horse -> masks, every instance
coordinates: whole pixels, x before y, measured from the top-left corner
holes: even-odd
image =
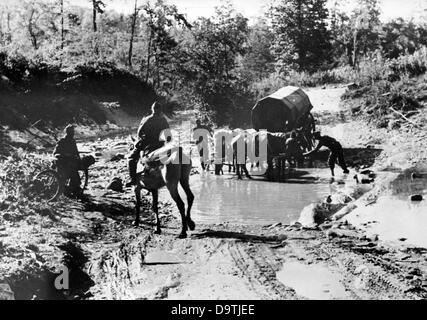
[[[231,147],[233,152],[233,160],[232,164],[239,180],[242,180],[242,174],[244,173],[247,178],[252,179],[246,167],[246,162],[248,154],[248,143],[250,143],[247,134],[249,133],[249,129],[248,131],[237,129],[234,132],[234,137],[231,143]],[[244,163],[238,163],[237,149],[240,144],[244,146]]]
[[[191,218],[191,210],[194,200],[194,196],[190,188],[189,179],[192,165],[190,156],[184,153],[181,147],[174,147],[168,145],[153,152],[143,159],[144,165],[144,171],[137,173],[138,183],[134,188],[136,200],[135,215],[136,215],[134,225],[138,226],[140,222],[141,193],[142,189],[148,190],[152,196],[152,208],[156,217],[156,227],[155,234],[161,234],[161,230],[158,209],[158,194],[160,189],[166,186],[171,196],[178,208],[181,216],[182,228],[178,238],[186,238],[188,228],[192,231],[195,229],[195,224]],[[187,211],[185,211],[185,205],[179,194],[178,189],[179,183],[187,196]]]

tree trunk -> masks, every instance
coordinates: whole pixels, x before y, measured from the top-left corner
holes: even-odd
[[[3,42],[3,38],[5,33],[3,31],[3,12],[0,11],[0,43],[1,45],[5,44]]]
[[[61,50],[64,49],[64,17],[64,0],[61,0],[60,4],[61,8],[60,11],[61,9]]]
[[[7,31],[6,40],[4,40],[8,43],[10,43],[12,39],[11,32],[10,22],[11,20],[11,14],[12,13],[8,12],[6,17],[7,21]]]
[[[297,43],[298,49],[297,47],[298,57],[298,66],[300,71],[303,69],[304,65],[304,55],[302,45],[303,47],[303,32],[304,32],[302,24],[302,5],[301,1],[303,0],[298,0],[298,6],[297,10],[298,20],[298,26],[299,40],[298,38]]]
[[[97,15],[96,0],[92,0],[93,8],[93,20],[92,18],[93,26],[93,32],[96,33],[97,31],[97,26],[96,21]]]
[[[148,83],[149,75],[150,66],[151,50],[151,44],[152,40],[153,32],[150,25],[150,33],[148,45],[147,56],[147,68],[146,73],[145,82]]]
[[[133,14],[131,27],[131,31],[129,47],[128,58],[128,63],[130,68],[132,68],[132,62],[133,46],[133,42],[135,31],[137,17],[138,13],[137,6],[137,0],[135,0],[134,14]]]
[[[357,35],[358,31],[356,30],[354,34],[353,45],[353,68],[356,68],[357,60]]]
[[[34,33],[33,26],[33,22],[34,10],[32,10],[30,16],[28,26],[28,30],[31,40],[31,42],[35,50],[39,49],[38,48],[37,38],[35,34]]]

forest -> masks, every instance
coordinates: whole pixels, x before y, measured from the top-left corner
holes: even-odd
[[[380,0],[359,0],[353,11],[344,10],[344,1],[310,0],[276,0],[269,3],[265,14],[252,21],[237,11],[230,0],[220,0],[214,14],[191,21],[172,4],[164,0],[148,1],[132,0],[132,13],[127,15],[109,9],[110,1],[88,0],[88,7],[74,6],[66,0],[25,0],[0,5],[0,116],[4,124],[25,125],[20,116],[35,122],[41,113],[54,124],[68,121],[105,120],[95,110],[93,99],[87,99],[88,94],[104,101],[117,102],[132,113],[147,109],[154,99],[161,99],[169,109],[197,109],[201,116],[218,125],[249,126],[250,109],[258,99],[285,85],[308,87],[352,83],[354,90],[346,96],[350,98],[363,95],[364,102],[357,112],[378,120],[379,126],[384,125],[383,115],[389,113],[388,106],[393,105],[396,110],[410,111],[419,105],[417,93],[425,91],[425,81],[418,80],[427,70],[427,18],[427,11],[420,10],[420,18],[416,20],[395,19],[388,21],[381,21]],[[61,109],[62,118],[55,117]]]

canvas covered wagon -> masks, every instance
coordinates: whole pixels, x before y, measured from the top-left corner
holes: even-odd
[[[290,137],[290,131],[297,130],[302,146],[305,151],[311,150],[314,146],[313,134],[315,130],[314,118],[310,112],[313,108],[308,96],[301,88],[290,86],[282,88],[257,102],[257,104],[253,107],[251,117],[254,130],[268,130],[268,155],[269,168],[273,159],[277,159],[284,155],[285,143],[286,139]]]
[[[299,125],[303,125],[306,118],[310,117],[310,112],[313,107],[306,93],[301,88],[290,86],[282,88],[268,96],[259,100],[252,110],[252,125],[255,130],[265,129],[270,132],[287,132],[296,129]]]

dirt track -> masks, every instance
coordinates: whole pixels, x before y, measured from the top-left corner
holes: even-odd
[[[7,227],[0,229],[2,258],[0,268],[4,278],[8,279],[16,298],[123,299],[304,299],[312,297],[299,287],[294,288],[281,282],[277,274],[289,262],[309,267],[314,271],[326,269],[334,276],[328,283],[301,283],[302,287],[312,286],[321,297],[333,299],[427,299],[427,249],[388,243],[366,235],[364,228],[348,225],[344,219],[307,229],[298,223],[293,225],[251,226],[225,224],[217,225],[198,225],[187,239],[176,239],[180,229],[176,210],[166,198],[161,204],[163,235],[153,234],[154,221],[149,209],[149,197],[144,198],[144,214],[141,227],[136,228],[131,225],[133,218],[133,201],[131,189],[118,193],[104,189],[111,177],[116,176],[126,179],[125,159],[98,162],[92,170],[88,201],[65,200],[51,207],[47,206],[31,217],[16,221],[3,219]],[[360,123],[350,121],[340,124],[343,115],[319,110],[319,117],[331,120],[325,130],[334,131],[338,123],[349,138],[343,141],[346,146],[368,145],[367,135],[371,135],[384,151],[377,159],[377,166],[385,165],[389,151],[386,139],[366,126],[361,130]],[[52,289],[54,273],[60,265],[71,262],[70,292],[59,293]],[[113,146],[122,140],[105,139],[101,142],[87,142],[87,148],[94,150],[100,143],[104,146]]]

